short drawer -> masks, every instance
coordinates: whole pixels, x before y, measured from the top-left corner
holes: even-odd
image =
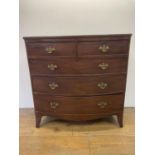
[[[116,112],[122,110],[123,106],[123,103],[124,99],[123,95],[109,95],[99,96],[81,97],[58,97],[46,95],[34,95],[35,107],[37,111],[46,112],[56,113],[63,114],[90,114],[109,113]]]
[[[112,74],[119,73],[126,73],[127,67],[127,56],[111,56],[113,57],[108,57],[104,58],[100,57],[86,58],[79,58],[78,61],[76,59],[72,58],[51,59],[39,60],[30,60],[30,70],[32,75],[41,75],[39,74],[45,75],[50,74],[50,75],[69,74],[91,74],[95,74],[114,73]]]
[[[110,40],[112,41],[96,42],[82,42],[78,44],[78,53],[80,56],[83,55],[100,55],[117,54],[127,54],[129,49],[129,41],[127,40],[120,40],[116,41],[116,40],[114,41]]]
[[[86,76],[80,77],[82,76],[74,77],[32,77],[33,91],[35,92],[39,92],[48,93],[52,95],[58,95],[77,96],[81,95],[79,96],[95,95],[93,94],[97,95],[111,93],[124,92],[125,88],[125,75],[114,75],[112,76],[108,75],[105,76]]]
[[[27,44],[27,47],[28,57],[35,56],[75,56],[76,47],[74,42],[73,44],[72,42],[70,43],[31,43]]]

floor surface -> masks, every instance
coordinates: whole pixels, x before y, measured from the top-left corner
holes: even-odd
[[[134,155],[134,108],[125,108],[124,115],[124,128],[119,128],[117,121],[115,117],[106,118],[95,121],[84,123],[78,123],[68,122],[57,120],[53,120],[49,117],[42,117],[41,128],[35,128],[35,122],[34,113],[33,109],[20,109],[20,155]]]

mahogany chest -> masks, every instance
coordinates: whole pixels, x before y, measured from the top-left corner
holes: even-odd
[[[120,127],[123,127],[123,114],[124,102],[126,83],[129,49],[131,34],[119,34],[115,35],[101,35],[79,36],[62,36],[40,37],[24,37],[27,53],[32,87],[36,121],[36,127],[40,127],[41,116],[51,116],[66,120],[77,121],[82,121],[91,120],[113,115],[117,116]]]

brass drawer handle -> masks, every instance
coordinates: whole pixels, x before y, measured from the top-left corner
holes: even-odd
[[[56,109],[59,105],[59,103],[55,102],[50,102],[50,105],[52,109]]]
[[[110,49],[108,45],[102,44],[104,45],[99,46],[99,48],[98,49],[102,52],[106,52]]]
[[[101,108],[105,108],[108,104],[109,103],[102,101],[104,102],[99,102],[97,105]]]
[[[50,54],[52,54],[55,50],[56,52],[56,49],[52,47],[48,47],[44,49],[49,53]]]
[[[57,65],[51,64],[50,65],[49,63],[48,68],[53,71],[57,68]]]
[[[108,85],[107,83],[101,82],[100,84],[99,82],[97,86],[101,89],[105,89]]]
[[[102,63],[97,66],[99,67],[103,70],[107,69],[109,65],[105,63]]]
[[[54,83],[50,83],[49,86],[51,90],[53,90],[57,88],[58,86],[58,84],[57,84],[53,82]]]

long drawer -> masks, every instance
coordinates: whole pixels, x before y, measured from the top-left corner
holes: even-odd
[[[53,75],[62,74],[95,74],[114,73],[122,73],[126,72],[127,64],[127,58],[129,58],[125,55],[126,56],[114,56],[106,57],[80,58],[79,57],[77,61],[75,58],[66,58],[56,59],[52,58],[48,59],[37,60],[31,59],[33,60],[29,60],[30,64],[30,70],[32,75],[47,74]]]
[[[95,94],[100,95],[104,94],[113,93],[124,92],[125,90],[125,80],[126,76],[124,75],[114,75],[112,76],[107,75],[103,76],[87,76],[79,77],[81,76],[73,77],[40,77],[34,76],[32,77],[33,91],[36,92],[50,93],[52,95],[63,95],[72,96],[93,95]]]
[[[123,106],[123,101],[124,99],[123,95],[108,95],[100,96],[82,97],[60,97],[45,95],[34,95],[34,100],[36,104],[36,110],[42,112],[56,113],[61,114],[93,114],[106,113],[110,113],[122,110]]]

